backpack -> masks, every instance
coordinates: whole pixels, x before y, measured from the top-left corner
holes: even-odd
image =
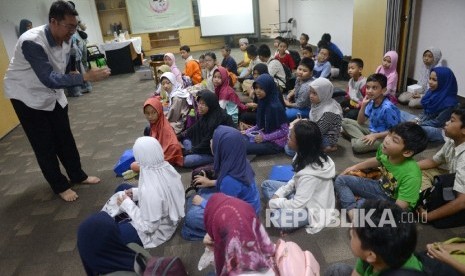
[[[285,80],[284,80],[277,76],[277,74],[274,76],[273,77],[277,79],[281,82],[285,84],[285,87],[283,92],[286,93],[291,90],[294,89],[296,77],[293,77],[291,69],[286,65],[281,63],[280,63],[282,66],[284,70],[285,74]]]
[[[181,276],[186,276],[188,275],[184,266],[180,258],[178,257],[155,257],[151,256],[149,252],[145,249],[139,245],[135,243],[129,243],[127,246],[131,249],[136,252],[134,264],[134,270],[138,275],[143,276],[168,276],[172,275]]]
[[[303,251],[296,243],[279,239],[276,245],[276,250],[274,258],[275,263],[277,272],[282,276],[311,276],[320,275],[320,267],[314,256],[308,251]]]
[[[295,65],[298,66],[301,60],[301,58],[299,52],[295,50],[288,50],[293,60]]]
[[[217,176],[214,171],[214,167],[213,164],[207,164],[193,169],[191,176],[191,183],[189,187],[185,190],[185,194],[186,198],[188,198],[191,192],[192,191],[193,191],[197,192],[199,188],[194,184],[194,180],[195,176],[200,175],[202,175],[201,174],[210,179],[217,179]]]

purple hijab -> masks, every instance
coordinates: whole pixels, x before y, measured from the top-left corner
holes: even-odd
[[[231,127],[220,125],[215,129],[213,136],[214,169],[218,173],[217,184],[217,189],[220,190],[220,186],[223,178],[229,175],[231,177],[238,181],[247,185],[254,183],[254,172],[249,162],[246,157],[246,143],[241,134],[237,129]]]

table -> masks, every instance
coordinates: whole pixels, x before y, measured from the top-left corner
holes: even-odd
[[[134,37],[128,40],[117,42],[114,41],[110,43],[101,44],[101,47],[105,53],[108,67],[111,69],[111,74],[114,75],[126,73],[135,73],[133,62],[138,56],[138,54],[141,54],[141,37]]]
[[[150,67],[151,67],[155,83],[157,85],[159,80],[158,78],[158,74],[157,67],[158,67],[164,64],[164,62],[162,61],[151,61],[150,63]]]

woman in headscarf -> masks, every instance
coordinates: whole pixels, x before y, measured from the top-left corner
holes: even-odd
[[[403,93],[399,96],[399,102],[404,104],[408,104],[409,107],[414,108],[422,108],[421,99],[429,88],[429,79],[430,73],[432,68],[436,67],[441,59],[442,55],[441,51],[437,48],[431,47],[424,51],[422,58],[423,63],[421,68],[420,77],[417,84],[421,86],[421,91],[413,93],[408,91]]]
[[[141,168],[138,188],[133,187],[124,191],[117,197],[116,204],[121,212],[126,213],[130,219],[111,223],[110,216],[103,211],[88,218],[79,226],[77,243],[81,258],[89,275],[103,274],[120,270],[133,271],[134,254],[129,254],[124,245],[131,242],[135,242],[147,248],[156,247],[170,239],[174,233],[179,222],[184,216],[184,205],[185,201],[183,185],[181,181],[181,177],[171,165],[164,160],[163,149],[157,140],[152,137],[141,137],[136,140],[133,148],[134,156]],[[122,184],[116,191],[128,188],[128,184]]]
[[[422,113],[418,116],[402,111],[401,112],[402,121],[414,121],[421,125],[427,134],[430,141],[444,141],[442,133],[442,129],[447,121],[450,119],[452,112],[458,104],[457,93],[458,95],[458,88],[455,76],[452,70],[447,67],[436,67],[431,70],[429,81],[429,89],[421,99],[421,103],[424,109]]]
[[[251,206],[245,202],[234,197],[228,196],[222,193],[217,193],[211,197],[205,209],[204,224],[205,224],[207,233],[204,239],[204,244],[213,249],[216,275],[275,275],[273,268],[272,257],[275,252],[275,245],[270,239],[259,219]]]
[[[213,163],[213,158],[211,154],[210,141],[212,139],[214,130],[220,125],[234,126],[231,116],[227,114],[219,105],[218,98],[214,93],[208,90],[201,90],[197,95],[198,112],[200,116],[199,120],[191,127],[184,131],[179,135],[178,139],[183,141],[185,158],[184,156],[184,167],[197,167],[203,165]]]
[[[174,54],[170,53],[166,53],[164,56],[164,63],[169,66],[170,66],[171,71],[174,75],[176,79],[176,81],[182,85],[183,85],[182,74],[180,70],[178,68],[175,61],[175,57]]]
[[[226,110],[226,113],[231,116],[235,124],[239,123],[238,122],[238,117],[239,111],[243,112],[247,110],[247,107],[241,102],[234,89],[230,86],[228,70],[223,67],[219,67],[213,71],[213,82],[215,89],[215,93],[219,99],[219,104],[222,109]]]
[[[22,35],[25,32],[33,27],[32,24],[32,22],[27,19],[22,19],[20,22],[19,29],[19,33],[18,37]]]
[[[167,118],[175,132],[177,134],[184,130],[187,116],[189,112],[192,105],[192,97],[188,91],[182,89],[182,84],[177,81],[173,73],[168,72],[161,75],[161,85],[164,91],[166,91],[168,99],[168,111],[166,115]]]
[[[387,85],[385,95],[389,100],[395,104],[397,104],[397,99],[396,94],[397,88],[398,76],[397,69],[398,55],[396,51],[389,51],[384,55],[382,64],[376,69],[375,73],[381,73],[387,77]]]
[[[247,147],[247,154],[265,155],[278,153],[283,151],[283,149],[287,142],[289,131],[289,127],[286,115],[285,109],[278,97],[279,97],[280,93],[273,78],[267,74],[263,74],[257,78],[253,85],[258,102],[256,117],[256,125],[246,130],[244,139],[248,140]]]
[[[145,116],[149,122],[149,132],[146,134],[158,140],[163,149],[165,160],[174,166],[183,166],[183,160],[182,149],[172,128],[168,120],[164,115],[162,105],[158,97],[153,97],[146,100],[144,104],[143,111]],[[138,165],[135,161],[136,165],[130,167],[135,171],[140,171],[137,169]]]
[[[246,157],[246,146],[241,134],[238,130],[227,126],[218,126],[213,135],[211,147],[214,157],[214,171],[218,173],[217,179],[213,180],[201,175],[196,176],[193,183],[205,188],[212,187],[216,189],[201,189],[198,195],[194,195],[188,202],[185,223],[182,229],[182,234],[185,239],[194,240],[198,240],[203,238],[205,234],[205,228],[203,224],[203,219],[204,209],[207,202],[212,193],[218,191],[230,196],[236,197],[250,204],[258,215],[260,208],[260,197],[255,183],[254,172],[249,162]]]

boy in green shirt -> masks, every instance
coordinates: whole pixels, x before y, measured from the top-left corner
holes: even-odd
[[[353,209],[361,206],[365,199],[379,199],[394,202],[403,209],[413,209],[419,197],[419,193],[422,179],[419,167],[412,156],[422,151],[426,148],[428,140],[426,134],[420,126],[412,122],[406,122],[397,125],[391,129],[378,149],[376,156],[346,169],[336,179],[334,184],[336,193],[340,202],[342,209],[346,209],[351,219],[353,214]],[[349,175],[351,172],[379,167],[381,171],[381,179],[375,180]],[[356,197],[360,197],[358,201]]]
[[[412,271],[423,271],[423,265],[414,254],[417,238],[417,234],[414,222],[407,222],[405,218],[405,211],[392,202],[380,200],[367,200],[356,213],[362,215],[356,216],[355,214],[353,224],[350,230],[350,246],[353,253],[357,258],[355,269],[346,264],[341,263],[333,264],[325,271],[325,275],[351,275],[376,276],[389,269],[400,269]]]

